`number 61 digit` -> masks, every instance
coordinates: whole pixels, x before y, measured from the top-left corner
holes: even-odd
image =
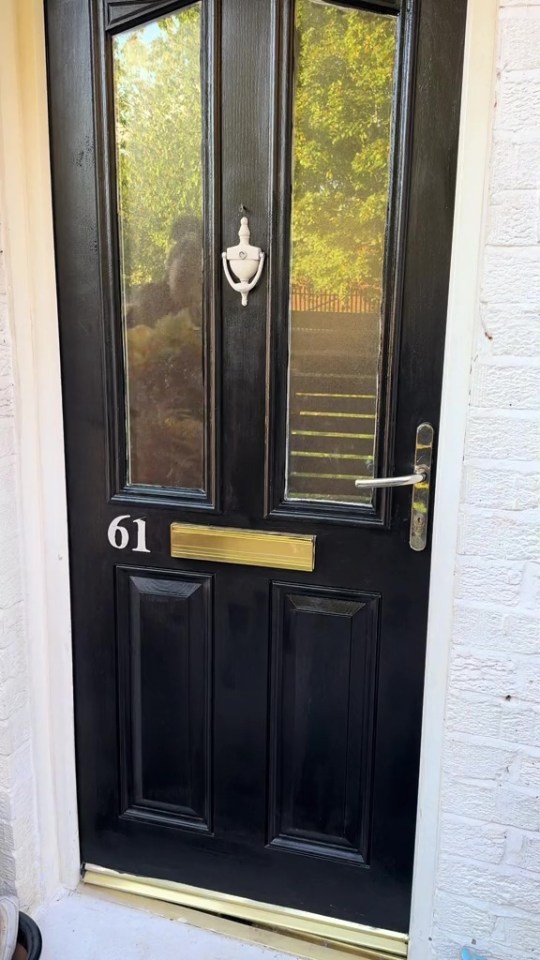
[[[128,546],[130,542],[130,534],[123,521],[131,521],[131,515],[120,515],[113,520],[109,525],[107,534],[109,543],[116,549],[121,550],[125,550]],[[146,520],[140,518],[136,518],[132,521],[136,529],[136,545],[132,548],[132,552],[150,553],[151,552],[146,545]]]

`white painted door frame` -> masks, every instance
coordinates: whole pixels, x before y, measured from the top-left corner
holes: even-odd
[[[64,448],[49,165],[43,0],[0,0],[0,207],[8,258],[9,307],[14,336],[18,435],[22,510],[22,549],[26,581],[26,603],[35,775],[41,862],[36,864],[44,902],[63,888],[74,889],[79,879],[79,859],[74,741],[67,517],[65,483]],[[457,529],[473,335],[479,307],[479,271],[491,137],[498,0],[469,0],[455,219],[439,445],[428,634],[423,737],[411,928],[410,960],[426,960],[431,956],[429,944],[437,863],[441,764],[453,600]]]

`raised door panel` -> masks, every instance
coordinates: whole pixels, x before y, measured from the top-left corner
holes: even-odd
[[[181,573],[178,577],[149,571],[121,568],[117,570],[117,605],[120,682],[123,816],[146,820],[172,820],[200,830],[210,830],[211,808],[210,773],[210,682],[212,577]]]
[[[302,853],[367,862],[369,850],[369,831],[376,673],[378,597],[371,595],[314,587],[275,583],[273,589],[270,815],[269,839],[272,844]]]

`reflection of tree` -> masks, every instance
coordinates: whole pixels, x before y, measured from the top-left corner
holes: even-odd
[[[117,37],[114,44],[116,121],[122,260],[122,278],[128,366],[131,473],[133,482],[198,487],[202,485],[203,414],[202,313],[202,117],[200,3],[196,3],[162,19]],[[293,284],[317,294],[324,290],[341,299],[360,289],[363,297],[378,298],[380,294],[387,198],[392,86],[396,19],[317,0],[297,0],[293,193]]]
[[[189,309],[183,309],[179,313],[160,318],[154,326],[139,324],[128,331],[129,398],[131,437],[131,466],[133,482],[192,488],[203,487],[203,441],[202,434],[203,388],[201,334],[200,327],[194,327]]]
[[[386,218],[393,76],[396,42],[396,18],[318,0],[296,0],[292,237],[292,284],[290,331],[288,495],[293,499],[366,503],[365,495],[354,492],[353,478],[372,474],[376,432],[378,359],[380,346],[382,274]]]
[[[294,136],[293,215],[293,282],[343,295],[356,286],[376,290],[380,289],[388,188],[388,164],[396,27],[396,18],[307,0],[297,0],[296,98]]]
[[[202,328],[202,150],[199,4],[121,37],[115,45],[115,72],[117,103],[117,137],[124,307],[126,338],[130,448],[130,474],[132,482],[176,487],[199,488],[203,487],[203,415],[204,405]]]
[[[310,283],[320,290],[342,291],[352,286],[379,287],[386,212],[392,88],[396,34],[396,18],[309,0],[296,0],[296,73],[294,141],[294,283]],[[124,231],[124,278],[132,285],[160,278],[170,246],[172,225],[181,214],[202,215],[201,143],[200,12],[197,3],[152,25],[131,32],[115,46],[121,210]]]
[[[194,217],[181,217],[173,227],[174,244],[169,255],[165,279],[130,288],[131,298],[125,305],[129,383],[130,458],[132,482],[198,488],[203,486],[203,412],[204,408],[202,330],[202,223]]]
[[[173,225],[179,216],[190,214],[202,219],[202,138],[200,4],[195,4],[178,13],[119,37],[115,44],[115,73],[120,210],[122,222],[124,280],[129,287],[161,278],[171,243]]]

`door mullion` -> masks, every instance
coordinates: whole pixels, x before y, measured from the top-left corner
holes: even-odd
[[[269,231],[270,122],[271,86],[270,73],[272,46],[272,3],[254,3],[250,0],[226,0],[223,5],[222,55],[222,248],[237,243],[243,204],[251,231],[251,242],[267,251]],[[225,513],[242,523],[261,517],[263,512],[264,457],[266,297],[266,269],[257,287],[250,293],[248,304],[243,307],[239,294],[223,282],[222,331],[223,418],[222,437]]]

